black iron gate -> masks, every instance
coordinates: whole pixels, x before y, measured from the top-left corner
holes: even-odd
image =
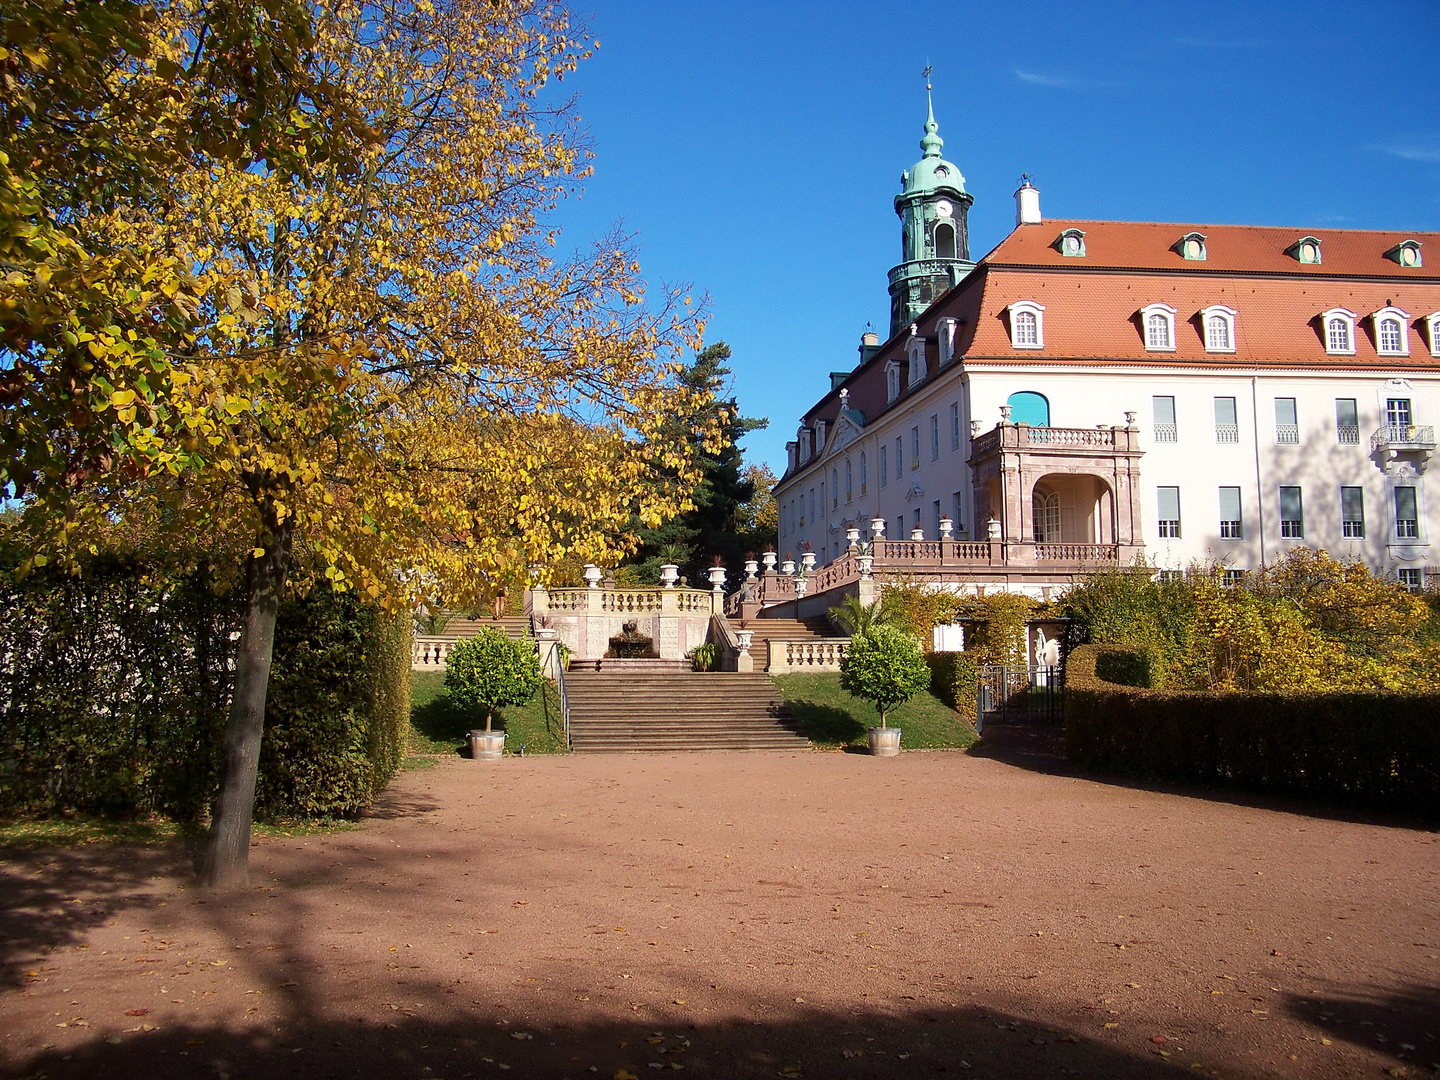
[[[977,670],[977,728],[983,730],[985,723],[1028,721],[1059,723],[1063,721],[1064,678],[1062,666],[1033,667],[1000,665],[984,665]]]

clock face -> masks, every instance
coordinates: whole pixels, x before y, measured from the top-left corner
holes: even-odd
[[[940,200],[935,204],[935,208],[938,215],[942,217],[947,217],[951,216],[953,208],[951,203],[946,200]],[[939,174],[939,170],[937,170],[937,175]]]

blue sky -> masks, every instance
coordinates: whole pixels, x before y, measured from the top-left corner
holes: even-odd
[[[883,335],[888,328],[887,270],[899,260],[899,225],[892,206],[901,171],[918,160],[924,115],[923,67],[932,64],[935,108],[947,157],[959,165],[976,200],[971,213],[972,258],[980,258],[1013,227],[1013,192],[1023,171],[1036,178],[1045,217],[1440,231],[1440,2],[1407,3],[828,3],[602,2],[587,15],[601,49],[562,88],[580,94],[579,109],[593,141],[595,177],[555,215],[570,246],[582,245],[621,222],[637,235],[643,275],[652,285],[688,283],[710,300],[707,341],[726,340],[734,351],[734,390],[746,415],[769,417],[771,427],[746,438],[746,455],[780,471],[799,416],[826,389],[828,371],[852,368],[867,320]]]

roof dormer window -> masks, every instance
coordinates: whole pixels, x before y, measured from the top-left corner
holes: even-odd
[[[1410,238],[1394,246],[1385,253],[1385,257],[1390,259],[1400,266],[1408,268],[1418,268],[1423,266],[1420,243]]]
[[[1355,351],[1355,333],[1354,329],[1355,313],[1343,308],[1329,309],[1321,315],[1322,329],[1326,352],[1331,355],[1353,355]]]
[[[1236,351],[1235,323],[1237,312],[1233,309],[1220,305],[1213,305],[1201,310],[1200,316],[1206,351],[1213,353],[1232,353]]]
[[[900,385],[899,364],[897,360],[893,359],[886,362],[885,367],[887,404],[892,403],[900,396]]]
[[[1057,238],[1054,245],[1063,256],[1070,257],[1086,257],[1085,232],[1072,228],[1063,231]]]
[[[1387,306],[1374,313],[1371,317],[1376,344],[1377,353],[1382,356],[1409,356],[1408,322],[1409,317],[1406,312],[1392,306]]]
[[[803,464],[809,461],[813,455],[812,431],[807,427],[801,427],[798,432],[798,443],[799,463]]]
[[[1207,260],[1206,241],[1206,235],[1196,232],[1184,234],[1171,248],[1184,259],[1190,261],[1203,261]]]
[[[1018,349],[1040,349],[1044,348],[1043,324],[1044,306],[1032,301],[1019,301],[1007,307],[1012,347]]]
[[[1426,331],[1430,350],[1432,356],[1440,357],[1440,310],[1425,318]]]
[[[1318,265],[1322,263],[1321,244],[1319,239],[1313,236],[1306,236],[1299,239],[1286,249],[1286,253],[1302,264],[1309,265]]]
[[[939,351],[939,364],[942,366],[951,361],[955,355],[955,343],[958,326],[958,320],[952,317],[942,317],[937,322],[937,332]]]
[[[924,380],[928,374],[925,339],[917,334],[912,333],[907,349],[908,359],[908,370],[907,387],[914,387]]]
[[[827,421],[818,419],[815,423],[815,433],[816,451],[817,455],[823,454],[826,444]]]
[[[1176,347],[1175,340],[1175,321],[1176,309],[1162,303],[1155,303],[1143,307],[1140,312],[1146,351],[1174,351]]]

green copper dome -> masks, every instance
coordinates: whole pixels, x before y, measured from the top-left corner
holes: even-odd
[[[945,190],[964,195],[964,178],[957,165],[942,158],[943,139],[938,135],[938,125],[934,117],[930,95],[927,86],[927,121],[925,125],[925,133],[920,142],[923,153],[923,159],[902,175],[902,197],[921,196]]]

